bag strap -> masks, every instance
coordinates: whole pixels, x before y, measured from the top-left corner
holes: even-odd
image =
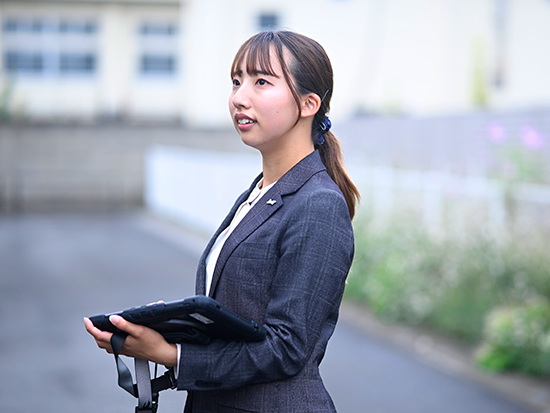
[[[151,381],[149,365],[149,361],[139,358],[134,359],[136,378],[136,382],[138,393],[138,405],[136,408],[136,412],[152,413],[156,412],[157,403],[153,399],[151,387]]]
[[[124,332],[115,332],[111,338],[111,345],[112,347],[118,374],[118,385],[132,395],[138,399],[138,405],[135,412],[152,413],[156,413],[158,406],[158,393],[163,390],[170,388],[176,388],[177,383],[174,376],[173,368],[169,368],[163,375],[152,380],[150,376],[149,361],[137,358],[134,358],[136,378],[136,384],[134,384],[130,371],[124,362],[119,356],[123,344],[128,334]]]

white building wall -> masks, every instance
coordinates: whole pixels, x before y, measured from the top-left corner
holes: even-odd
[[[550,104],[550,54],[545,52],[550,34],[550,0],[300,0],[169,0],[57,1],[3,0],[0,4],[0,18],[10,15],[91,17],[97,20],[99,28],[96,36],[98,60],[96,73],[89,77],[17,77],[11,105],[14,112],[35,118],[76,118],[117,117],[163,119],[181,119],[191,127],[214,128],[230,126],[226,101],[231,87],[229,71],[233,57],[241,43],[259,30],[260,13],[275,13],[281,26],[307,35],[321,42],[331,58],[335,73],[335,85],[331,115],[337,123],[359,113],[408,113],[422,115],[473,110],[484,105],[489,108],[514,108]],[[176,76],[144,76],[139,73],[139,58],[144,43],[137,32],[144,21],[176,22],[181,33],[158,47],[173,49],[178,58]],[[498,34],[496,23],[496,7],[506,8],[504,30]],[[495,77],[500,66],[503,84],[495,86]],[[0,70],[0,89],[8,80],[4,70]]]
[[[172,120],[180,118],[183,92],[183,79],[185,75],[185,68],[186,56],[181,54],[181,39],[186,33],[186,27],[181,27],[179,9],[175,7],[156,8],[148,7],[133,7],[128,17],[130,28],[126,33],[131,33],[134,39],[130,65],[131,69],[128,78],[130,86],[128,92],[126,106],[130,117],[145,119],[166,119]],[[156,52],[164,54],[173,54],[177,59],[175,72],[173,76],[152,75],[148,76],[138,73],[139,62],[137,58],[145,52]],[[140,38],[136,35],[140,26],[145,22],[162,25],[172,25],[178,29],[178,34],[167,38],[147,39]]]
[[[362,112],[388,113],[403,112],[421,114],[467,110],[474,108],[474,71],[477,63],[487,76],[490,70],[492,31],[492,0],[349,0],[345,1],[323,0],[297,2],[289,0],[243,0],[232,2],[231,6],[220,0],[193,2],[189,8],[182,9],[182,18],[190,32],[184,53],[194,67],[186,75],[186,82],[192,85],[187,92],[199,105],[183,105],[183,117],[192,125],[229,126],[226,104],[230,86],[228,74],[233,55],[244,40],[258,31],[258,16],[263,12],[275,12],[280,18],[280,26],[308,35],[321,43],[331,58],[335,74],[335,87],[332,105],[332,117],[338,121]]]
[[[184,35],[181,58],[184,60],[183,71],[184,84],[182,96],[182,117],[185,123],[193,127],[217,127],[221,125],[229,125],[229,119],[227,101],[231,89],[230,70],[232,58],[244,36],[244,23],[248,13],[240,8],[237,1],[202,0],[189,2],[182,9],[182,24]]]
[[[494,107],[521,107],[539,105],[548,105],[550,101],[550,56],[548,43],[550,39],[550,0],[509,0],[509,19],[507,35],[505,39],[504,87],[500,91],[494,92]]]
[[[336,86],[333,99],[333,114],[337,119],[349,116],[358,105],[357,83],[356,76],[360,76],[364,57],[363,49],[366,37],[364,12],[371,0],[366,1],[350,0],[345,1],[323,0],[312,1],[268,0],[261,1],[243,0],[228,2],[217,0],[191,1],[187,7],[182,8],[182,24],[186,29],[186,34],[183,53],[188,63],[185,67],[185,102],[183,106],[183,117],[191,126],[206,126],[215,127],[231,125],[227,105],[231,84],[229,74],[232,60],[240,45],[248,38],[259,31],[259,16],[263,13],[273,13],[279,16],[280,28],[293,30],[312,37],[321,43],[331,58],[334,68]],[[194,97],[189,103],[189,96]]]
[[[132,85],[132,80],[135,70],[135,62],[136,48],[134,43],[135,31],[133,22],[129,17],[130,9],[129,5],[107,4],[102,9],[100,14],[101,28],[99,32],[100,36],[98,77],[98,109],[100,116],[113,117],[123,114],[130,114],[130,96]]]

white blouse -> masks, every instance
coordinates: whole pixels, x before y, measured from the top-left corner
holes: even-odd
[[[250,210],[275,183],[267,186],[260,189],[263,181],[262,179],[252,191],[249,196],[248,199],[241,204],[235,214],[230,224],[217,238],[206,260],[206,294],[208,295],[211,286],[214,270],[219,256],[224,244],[233,231]]]

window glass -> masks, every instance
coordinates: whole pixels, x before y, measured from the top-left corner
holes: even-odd
[[[260,30],[274,29],[275,28],[279,27],[279,18],[277,14],[271,13],[264,13],[259,16],[259,26]]]
[[[138,72],[141,76],[145,76],[149,77],[153,76],[170,77],[176,75],[178,62],[178,27],[175,22],[150,21],[144,22],[138,27]]]
[[[177,34],[177,30],[174,24],[150,23],[143,23],[140,28],[140,34],[147,36],[151,35],[155,36],[172,36]]]
[[[23,16],[9,16],[4,19],[2,23],[3,34],[2,39],[2,48],[4,56],[4,69],[9,73],[16,75],[64,76],[73,75],[90,75],[96,73],[97,61],[97,22],[84,18],[59,18],[53,17],[43,18]]]
[[[30,53],[9,51],[5,53],[4,63],[5,61],[5,68],[8,73],[41,73],[44,68],[44,56],[38,53]]]
[[[165,56],[143,55],[141,58],[141,72],[146,73],[172,74],[175,70],[175,60],[174,56]]]
[[[95,70],[95,56],[88,54],[62,54],[60,57],[60,71],[63,73],[93,73]]]
[[[59,24],[59,31],[62,33],[72,33],[91,34],[96,32],[96,25],[92,22],[88,22],[84,21],[80,22],[78,21],[62,20]]]

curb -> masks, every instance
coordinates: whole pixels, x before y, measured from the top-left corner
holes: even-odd
[[[345,300],[340,307],[340,319],[345,323],[412,354],[423,361],[446,373],[473,381],[489,389],[497,392],[505,398],[525,405],[536,412],[543,413],[550,413],[550,379],[541,379],[510,372],[495,374],[484,373],[473,363],[473,355],[476,348],[466,346],[434,332],[426,329],[395,324],[395,325],[384,324],[379,320],[363,306]]]

